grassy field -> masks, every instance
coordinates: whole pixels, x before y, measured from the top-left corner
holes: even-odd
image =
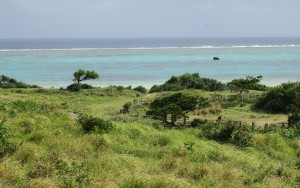
[[[103,187],[122,187],[126,188],[159,187],[244,187],[300,187],[300,143],[299,139],[287,139],[277,132],[261,133],[255,133],[251,146],[242,148],[231,144],[224,144],[204,138],[200,129],[195,128],[175,129],[166,128],[158,121],[142,118],[147,107],[132,107],[130,114],[118,114],[124,104],[138,98],[149,99],[168,95],[172,92],[142,95],[130,90],[117,90],[113,88],[88,90],[77,93],[53,89],[0,89],[0,118],[4,123],[11,149],[6,152],[0,163],[0,187]],[[287,116],[280,114],[264,114],[250,110],[250,101],[242,105],[228,105],[225,109],[217,102],[204,109],[200,109],[190,113],[190,118],[215,119],[219,116],[244,122],[271,123],[279,123],[287,120]],[[115,127],[112,131],[104,134],[92,133],[85,133],[77,123],[74,114],[87,114],[113,121]],[[209,97],[212,93],[192,90],[188,90],[184,92],[205,97]]]

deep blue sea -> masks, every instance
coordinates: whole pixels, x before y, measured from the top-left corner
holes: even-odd
[[[96,70],[100,75],[100,80],[86,82],[96,86],[120,85],[131,86],[143,85],[149,88],[154,84],[161,84],[173,75],[179,75],[188,72],[198,72],[201,76],[213,78],[226,82],[236,78],[263,75],[262,82],[268,85],[276,85],[284,82],[300,80],[300,38],[148,38],[146,39],[0,39],[0,75],[3,74],[27,83],[39,85],[43,87],[64,87],[72,83],[72,75],[77,69]],[[215,56],[219,57],[221,61],[212,61]]]

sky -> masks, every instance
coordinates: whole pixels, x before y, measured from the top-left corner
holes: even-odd
[[[264,37],[268,36],[273,37],[279,36],[288,37],[300,36],[300,0],[0,0],[0,38],[128,38],[151,37],[260,37]]]

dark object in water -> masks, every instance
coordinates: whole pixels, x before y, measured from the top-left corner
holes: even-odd
[[[213,57],[213,60],[220,60],[220,58],[218,57]]]

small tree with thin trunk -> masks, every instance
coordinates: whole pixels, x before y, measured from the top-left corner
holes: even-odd
[[[244,78],[239,79],[235,79],[227,83],[229,89],[236,92],[241,100],[242,102],[244,98],[249,91],[250,90],[256,90],[263,91],[267,89],[268,88],[264,85],[260,84],[260,82],[262,78],[262,76],[253,77],[251,76],[247,76],[244,80]]]
[[[74,78],[73,81],[78,83],[79,85],[81,81],[88,80],[97,79],[99,78],[99,74],[97,72],[93,71],[88,71],[80,69],[73,74]]]

